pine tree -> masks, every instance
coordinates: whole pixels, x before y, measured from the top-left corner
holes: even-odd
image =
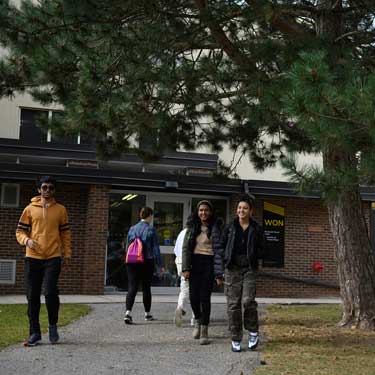
[[[375,329],[375,264],[361,208],[359,185],[373,183],[375,175],[375,123],[374,27],[375,5],[373,1],[315,0],[138,0],[80,0],[57,0],[23,1],[18,9],[6,0],[0,0],[0,43],[11,52],[0,66],[0,96],[21,88],[28,88],[37,99],[45,103],[57,101],[66,107],[66,127],[93,132],[105,156],[131,150],[131,138],[146,136],[154,140],[152,150],[156,156],[168,148],[183,146],[188,149],[207,144],[215,151],[220,151],[224,144],[247,156],[257,168],[263,169],[283,159],[295,181],[302,187],[314,186],[320,190],[327,204],[333,236],[343,305],[342,325]],[[298,170],[289,155],[297,152],[316,153],[323,155],[323,167]]]

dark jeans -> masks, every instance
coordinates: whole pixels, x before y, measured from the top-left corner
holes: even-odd
[[[41,333],[39,321],[40,307],[41,305],[40,298],[42,286],[44,281],[44,287],[46,306],[48,314],[49,325],[55,325],[58,321],[58,315],[60,303],[59,297],[58,280],[61,269],[61,258],[57,257],[49,259],[37,259],[26,257],[25,260],[25,277],[28,305],[28,313],[30,328],[30,335],[34,333]]]
[[[256,273],[248,267],[232,266],[231,268],[225,270],[225,290],[227,298],[227,311],[229,323],[229,327],[233,341],[241,341],[243,334],[243,323],[246,330],[253,332],[258,332],[259,325],[258,321],[257,304],[255,300],[256,292]],[[242,317],[242,303],[243,305],[243,320]]]
[[[197,254],[192,255],[192,266],[189,281],[189,293],[191,306],[195,317],[202,325],[208,325],[210,321],[211,303],[211,295],[213,287],[214,277],[214,265],[213,256]]]
[[[127,264],[128,288],[128,292],[126,298],[126,309],[131,311],[134,304],[136,295],[138,291],[139,283],[142,282],[143,301],[145,312],[150,312],[151,308],[152,299],[151,290],[151,286],[154,269],[154,259],[146,259],[143,264]]]

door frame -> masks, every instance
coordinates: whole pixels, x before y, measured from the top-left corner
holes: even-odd
[[[155,200],[165,202],[180,202],[184,204],[183,220],[184,226],[187,219],[191,212],[192,198],[211,199],[221,199],[227,201],[227,209],[225,221],[229,220],[230,206],[230,197],[228,196],[208,194],[176,193],[140,190],[136,189],[127,188],[125,189],[111,189],[108,194],[125,194],[123,195],[131,194],[144,195],[146,198],[146,205],[154,209],[154,204]],[[174,246],[160,246],[161,252],[163,254],[173,254]],[[158,290],[168,290],[168,293],[172,293],[172,290],[177,289],[172,287],[157,287]],[[107,267],[107,258],[108,246],[106,246],[105,259],[105,272]],[[106,287],[106,272],[104,273],[104,284]],[[133,225],[137,223],[132,223]]]
[[[152,194],[146,196],[146,205],[150,207],[155,211],[155,202],[176,203],[183,203],[183,216],[182,221],[183,225],[181,231],[184,227],[186,222],[189,215],[191,204],[191,198],[185,195],[176,195],[174,196],[162,194],[156,194],[152,193]],[[160,249],[162,254],[174,254],[174,244],[167,246],[159,244]],[[153,220],[152,223],[153,225]]]
[[[227,209],[225,221],[229,219],[230,206],[229,202],[231,197],[227,196],[208,194],[175,193],[136,190],[130,189],[110,189],[109,194],[117,193],[118,194],[133,194],[142,195],[146,196],[146,205],[154,209],[154,204],[155,200],[165,202],[171,202],[182,203],[184,204],[183,221],[184,225],[186,223],[187,219],[191,212],[192,198],[213,199],[222,199],[227,201]],[[173,254],[174,245],[170,246],[160,246],[161,252],[163,254]]]

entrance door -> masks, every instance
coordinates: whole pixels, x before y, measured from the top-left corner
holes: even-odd
[[[178,235],[182,229],[183,229],[190,211],[190,199],[185,197],[158,195],[149,195],[147,198],[147,205],[154,209],[153,225],[156,229],[158,237],[159,244],[164,262],[165,266],[165,274],[161,276],[159,280],[154,280],[153,286],[177,286],[178,284],[175,262],[174,263],[175,258],[173,250]]]

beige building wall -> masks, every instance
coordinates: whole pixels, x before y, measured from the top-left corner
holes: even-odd
[[[63,107],[58,105],[46,107],[34,101],[29,94],[22,94],[10,99],[6,98],[0,99],[0,138],[19,139],[20,119],[20,108],[31,108],[49,110],[61,110]],[[284,176],[284,171],[281,166],[269,168],[263,172],[257,172],[245,154],[241,159],[234,171],[236,172],[240,179],[249,180],[247,179],[257,180],[280,181],[288,181],[288,177]],[[226,147],[218,156],[228,165],[237,163],[239,155],[233,155],[233,152]],[[300,166],[307,164],[322,165],[322,161],[320,156],[308,155],[300,155],[298,159]],[[213,153],[207,149],[200,149],[195,152],[200,152]]]
[[[287,182],[289,178],[284,175],[285,171],[280,164],[275,167],[269,168],[262,172],[256,171],[249,159],[246,155],[242,157],[235,170],[240,179],[249,180],[247,179],[259,180],[278,181]],[[309,165],[322,166],[322,157],[319,155],[305,155],[299,154],[297,158],[299,168],[305,165]],[[233,159],[235,164],[238,159],[238,157],[233,158],[233,152],[227,148],[218,156],[229,165]]]
[[[11,98],[0,98],[0,138],[6,138],[17,139],[19,138],[20,118],[20,108],[24,107],[24,108],[47,109],[62,109],[60,105],[46,107],[36,102],[32,99],[30,95],[25,93],[26,94],[17,94]],[[0,47],[0,58],[6,56],[6,50]],[[19,4],[19,1],[15,0],[14,3]]]
[[[20,119],[20,108],[28,108],[50,110],[62,109],[62,106],[58,105],[46,107],[34,101],[29,94],[19,94],[11,98],[4,98],[0,99],[0,138],[4,138],[19,139]]]
[[[273,168],[269,168],[262,172],[256,171],[249,159],[245,154],[238,163],[239,155],[234,154],[228,147],[224,147],[223,151],[219,154],[219,158],[226,164],[235,167],[232,172],[237,174],[239,179],[248,180],[256,180],[273,181],[288,182],[288,177],[284,176],[285,171],[280,164]],[[322,166],[322,157],[319,155],[308,155],[298,154],[297,159],[298,167],[308,166],[313,165],[318,166]],[[208,148],[201,148],[196,152],[207,153],[212,153]]]

